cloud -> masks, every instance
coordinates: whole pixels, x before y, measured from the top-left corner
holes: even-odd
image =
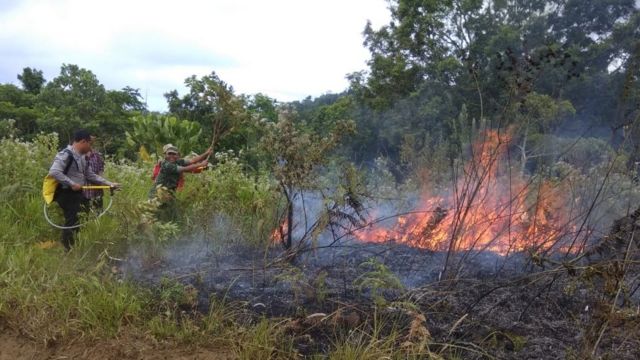
[[[253,1],[229,0],[207,1],[185,0],[180,2],[155,0],[132,1],[118,0],[107,1],[61,0],[57,1],[27,0],[3,3],[4,9],[0,15],[0,45],[4,51],[0,63],[0,82],[16,82],[16,74],[26,65],[42,69],[49,80],[56,76],[62,63],[77,64],[93,71],[108,88],[136,87],[148,95],[150,108],[157,110],[167,109],[161,93],[174,89],[183,90],[183,80],[190,75],[202,76],[214,71],[240,93],[264,93],[284,101],[300,99],[308,95],[342,91],[347,85],[345,74],[364,68],[368,54],[362,45],[362,31],[367,20],[372,20],[376,26],[386,23],[389,17],[385,0],[293,0]]]
[[[151,33],[142,32],[116,38],[112,43],[110,48],[119,54],[126,55],[117,57],[117,62],[131,66],[139,66],[159,64],[176,64],[192,66],[210,65],[214,64],[218,66],[232,66],[237,62],[233,57],[217,54],[214,50],[197,45],[186,44],[183,42],[172,39],[163,39],[158,37]]]

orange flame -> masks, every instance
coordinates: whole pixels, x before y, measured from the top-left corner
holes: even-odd
[[[285,217],[276,229],[273,230],[270,237],[270,244],[273,245],[283,244],[289,230],[289,224],[287,218]]]
[[[506,255],[511,252],[529,249],[536,251],[546,250],[556,245],[564,234],[563,229],[569,228],[564,209],[566,202],[561,189],[546,182],[538,184],[517,174],[511,174],[508,168],[499,166],[503,159],[507,146],[511,140],[510,135],[488,130],[483,138],[472,146],[472,158],[464,168],[464,176],[456,182],[455,190],[447,197],[433,196],[429,190],[423,191],[418,209],[422,210],[398,217],[395,225],[390,228],[371,225],[353,233],[361,241],[378,243],[392,241],[419,248],[440,251],[486,250]]]

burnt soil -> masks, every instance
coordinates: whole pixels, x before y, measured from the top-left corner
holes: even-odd
[[[614,356],[619,359],[640,359],[640,317],[637,313],[625,312],[603,320],[603,314],[610,313],[606,305],[609,300],[599,292],[598,281],[560,266],[541,267],[532,263],[526,254],[514,254],[506,258],[492,253],[459,253],[449,257],[448,271],[443,275],[442,271],[447,254],[417,249],[391,242],[382,244],[346,243],[340,245],[300,252],[290,257],[280,248],[261,249],[238,245],[214,246],[207,241],[190,239],[176,243],[155,258],[146,257],[144,249],[134,249],[119,267],[122,277],[153,289],[161,288],[169,282],[177,282],[197,291],[197,311],[206,312],[212,300],[233,304],[241,309],[248,322],[265,316],[288,319],[287,330],[301,355],[330,351],[331,336],[355,329],[366,329],[372,325],[374,314],[385,319],[390,331],[400,332],[402,340],[411,340],[417,312],[423,315],[431,352],[461,355],[465,358],[541,359],[600,357]],[[449,353],[444,344],[455,344],[459,349]],[[392,278],[400,279],[403,288],[395,287]],[[383,279],[377,287],[366,279]],[[380,302],[374,312],[374,301]],[[383,270],[376,264],[385,264]]]

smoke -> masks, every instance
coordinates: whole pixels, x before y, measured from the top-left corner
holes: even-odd
[[[275,315],[294,311],[291,298],[313,299],[319,288],[336,298],[351,298],[361,295],[363,289],[357,286],[358,280],[370,275],[372,261],[381,264],[407,288],[415,288],[452,277],[461,278],[508,277],[534,269],[532,254],[552,257],[575,256],[603,235],[613,219],[625,214],[633,203],[640,201],[640,190],[629,178],[614,170],[615,155],[605,161],[594,161],[587,152],[600,143],[587,140],[575,147],[579,152],[565,155],[565,160],[542,176],[515,171],[503,157],[508,141],[500,141],[474,149],[476,162],[460,165],[460,176],[447,187],[430,187],[429,183],[404,188],[377,181],[373,190],[387,189],[361,203],[364,211],[356,211],[345,202],[330,198],[331,191],[299,191],[293,198],[293,250],[287,253],[278,241],[262,245],[250,244],[232,218],[223,214],[216,214],[206,227],[162,246],[159,256],[150,256],[154,251],[149,244],[132,247],[122,270],[125,276],[154,287],[164,278],[194,285],[200,292],[202,306],[206,307],[210,296],[244,301],[249,305],[266,304],[267,311]],[[584,159],[598,164],[581,168],[575,165]],[[505,150],[498,150],[503,143]]]

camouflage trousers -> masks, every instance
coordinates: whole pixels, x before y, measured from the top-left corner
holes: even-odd
[[[158,203],[156,214],[157,220],[164,222],[174,222],[178,221],[179,212],[176,198],[175,189],[169,189],[163,186],[154,186],[149,193],[149,199]]]

